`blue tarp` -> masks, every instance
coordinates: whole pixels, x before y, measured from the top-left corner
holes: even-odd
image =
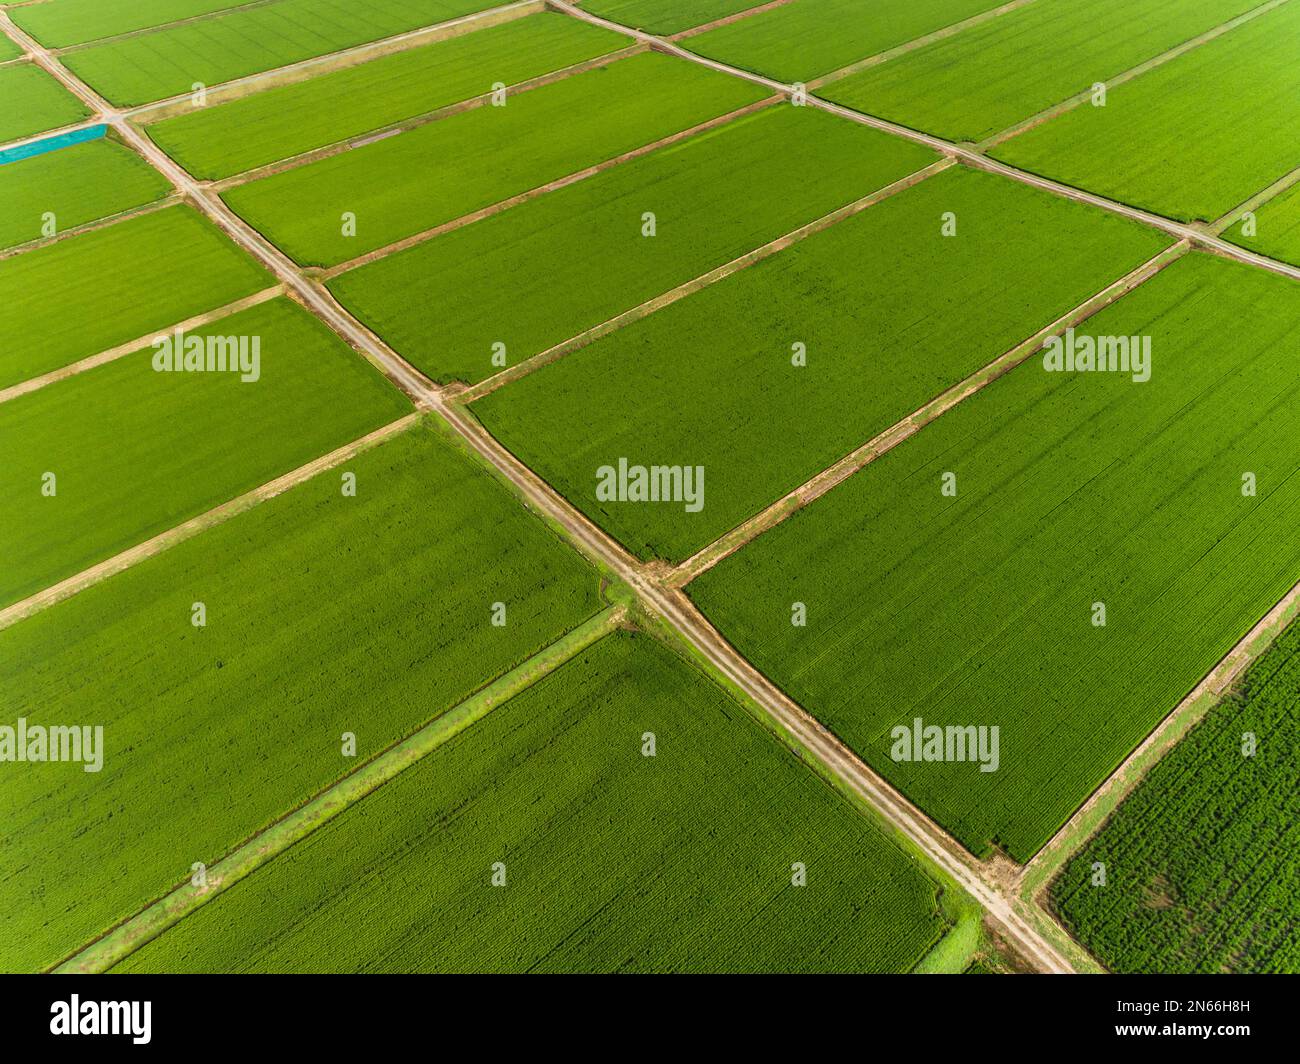
[[[34,156],[43,154],[88,141],[104,137],[108,126],[101,124],[38,140],[0,152],[0,165],[19,161]]]

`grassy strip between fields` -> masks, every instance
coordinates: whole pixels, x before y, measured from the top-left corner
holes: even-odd
[[[969,967],[983,942],[983,911],[976,903],[962,896],[953,901],[949,901],[949,896],[946,892],[940,902],[945,908],[955,910],[949,915],[956,921],[939,941],[912,970],[914,974],[959,974]]]
[[[57,966],[56,972],[103,972],[339,814],[351,804],[376,789],[485,716],[492,709],[516,695],[617,627],[627,614],[625,606],[613,604],[462,703],[450,709],[407,738],[382,753],[209,868],[205,887],[185,884]]]

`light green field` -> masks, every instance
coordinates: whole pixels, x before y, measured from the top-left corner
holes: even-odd
[[[19,140],[41,132],[74,124],[91,115],[89,109],[59,83],[51,74],[31,63],[17,63],[0,68],[0,98],[5,104],[0,110],[0,142]]]
[[[179,206],[119,223],[0,261],[0,387],[26,380],[240,299],[275,283],[270,275],[235,247],[223,234],[189,207]]]
[[[0,551],[7,559],[0,581],[0,606],[9,604],[411,412],[410,403],[318,319],[284,298],[231,315],[190,336],[260,337],[259,379],[245,383],[233,372],[160,373],[152,368],[152,347],[0,405],[0,449],[7,457],[0,471],[0,497],[7,499],[6,519],[0,527]],[[57,494],[51,498],[41,492],[45,472],[56,474]]]
[[[456,379],[477,382],[500,369],[492,364],[493,343],[504,342],[511,365],[729,261],[936,160],[930,151],[810,108],[772,107],[338,277],[329,286],[342,303],[425,373],[441,381]],[[655,213],[655,236],[642,236],[644,212]]]
[[[1207,255],[1192,255],[1176,262],[1089,321],[1079,334],[1151,338],[1150,379],[1142,384],[1121,372],[1047,372],[1036,355],[691,583],[688,593],[738,650],[976,854],[1000,847],[1018,862],[1028,860],[1131,750],[1284,594],[1300,575],[1300,381],[1293,358],[1300,335],[1300,292],[1289,280]],[[968,761],[894,761],[894,727],[998,726],[1001,763],[992,773]],[[791,624],[795,602],[805,603],[806,627]],[[1246,471],[1256,475],[1256,495],[1242,494]],[[944,473],[953,473],[956,496],[943,494]]]
[[[332,265],[371,251],[749,104],[767,95],[762,89],[685,61],[660,54],[643,54],[517,95],[503,107],[481,107],[314,163],[230,189],[222,197],[231,208],[303,265]],[[356,215],[356,236],[344,236],[341,221],[345,211]]]
[[[13,22],[47,47],[63,47],[148,28],[244,5],[251,0],[46,0],[42,2],[14,8],[9,12]]]
[[[944,931],[934,885],[913,862],[787,752],[710,682],[650,637],[616,634],[605,638],[176,926],[119,966],[118,971],[656,972],[908,971]],[[640,738],[648,730],[656,735],[656,757],[643,757]],[[506,864],[506,886],[490,885],[494,861]],[[790,883],[796,861],[806,866],[807,886]]]
[[[201,109],[145,127],[151,138],[196,177],[211,179],[226,177],[335,143],[489,92],[496,82],[509,85],[618,49],[627,43],[623,37],[558,14],[544,13],[381,58],[295,84],[274,88],[227,103]]]
[[[767,0],[587,0],[582,5],[584,10],[619,23],[654,34],[670,34],[707,23],[758,6]]]
[[[1224,237],[1243,247],[1300,266],[1300,185],[1296,185],[1259,207],[1255,212],[1255,234],[1250,236],[1244,234],[1242,221],[1237,222],[1224,232]]]
[[[1127,973],[1294,973],[1300,969],[1300,941],[1293,932],[1300,913],[1300,796],[1294,786],[1294,738],[1300,725],[1300,625],[1294,623],[1249,671],[1238,692],[1213,708],[1188,736],[1158,762],[1102,828],[1067,864],[1051,887],[1052,906],[1082,943],[1111,971]],[[1094,886],[1092,872],[1098,861],[1107,869],[1105,886]]]
[[[20,57],[23,53],[23,49],[10,38],[4,35],[0,35],[0,62],[6,61]]]
[[[979,141],[1174,47],[1258,5],[1258,0],[1040,0],[956,35],[819,89],[818,95],[853,108],[956,141]]]
[[[1011,164],[1178,220],[1216,220],[1300,164],[1294,133],[1300,126],[1300,63],[1296,62],[1294,43],[1300,33],[1300,6],[1287,4],[1110,92],[1105,108],[1082,106],[1006,142],[992,153]]]
[[[10,764],[0,776],[0,912],[0,969],[25,971],[48,967],[191,876],[195,861],[211,865],[254,833],[539,650],[600,609],[597,576],[479,466],[422,426],[345,464],[356,476],[357,496],[342,495],[340,470],[329,472],[1,632],[0,701],[32,725],[103,725],[103,771],[88,774],[77,763]],[[233,430],[231,447],[261,447],[265,440]],[[506,627],[490,624],[493,602],[506,603]],[[206,627],[191,626],[192,603],[206,605]],[[356,758],[341,753],[344,732],[356,735]]]
[[[1005,0],[876,0],[868,5],[859,0],[794,0],[787,4],[696,36],[684,42],[693,52],[787,82],[804,82],[997,7]]]
[[[0,249],[48,236],[44,229],[47,214],[53,214],[56,231],[60,232],[164,198],[172,190],[168,182],[138,155],[117,142],[104,139],[85,143],[0,166]]]
[[[195,83],[211,86],[442,22],[495,5],[491,0],[371,0],[360,6],[353,0],[276,0],[210,18],[87,47],[63,56],[66,66],[116,105],[133,106],[191,92]]]
[[[680,560],[712,541],[1153,256],[1168,240],[1150,230],[984,173],[953,168],[486,396],[471,407],[487,427],[588,516],[639,556]],[[678,503],[603,501],[597,497],[597,470],[625,458],[629,465],[705,467],[705,505],[693,514]],[[940,235],[944,212],[957,215],[957,236]],[[792,366],[792,346],[805,344],[807,366]]]

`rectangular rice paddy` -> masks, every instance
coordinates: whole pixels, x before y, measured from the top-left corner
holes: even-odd
[[[0,67],[0,98],[5,104],[0,110],[0,143],[20,140],[42,132],[78,123],[90,115],[90,110],[52,75],[33,63],[16,63]]]
[[[764,98],[765,90],[676,58],[650,53],[636,56],[510,97],[504,107],[480,107],[317,162],[232,188],[222,195],[231,208],[303,265],[333,265],[519,194]],[[344,224],[344,214],[355,216],[355,236]]]
[[[1018,861],[1028,860],[1125,756],[1293,585],[1300,570],[1300,478],[1295,441],[1300,433],[1300,383],[1293,357],[1300,334],[1300,293],[1291,281],[1214,257],[1193,254],[1174,263],[1088,322],[1075,337],[1150,337],[1149,380],[1118,372],[1050,372],[1036,355],[688,585],[688,593],[738,650],[976,854],[998,847]],[[947,744],[914,757],[919,727],[1000,729],[997,770],[947,756]]]
[[[1175,219],[1214,221],[1300,164],[1294,133],[1300,126],[1300,68],[1294,43],[1300,33],[1300,6],[1288,3],[1110,92],[1105,107],[1081,106],[998,146],[992,154],[1014,165]]]
[[[0,632],[0,697],[11,713],[33,724],[103,726],[103,770],[91,774],[70,763],[12,763],[0,777],[0,912],[0,968],[25,971],[49,967],[192,876],[195,861],[210,866],[256,832],[547,645],[600,609],[597,576],[475,462],[424,425]],[[506,604],[505,627],[491,624],[494,602]],[[355,474],[356,496],[341,492],[343,471]],[[193,626],[195,602],[205,605],[204,627]],[[344,754],[345,732],[355,736],[356,756]],[[266,445],[251,437],[232,441],[232,447]]]
[[[761,5],[767,0],[587,0],[580,6],[589,13],[656,35],[670,34],[718,20]]]
[[[138,155],[115,140],[102,139],[75,145],[0,166],[0,249],[32,241],[159,200],[172,191],[169,182]]]
[[[1252,668],[1235,693],[1215,707],[1179,744],[1162,758],[1100,830],[1067,864],[1050,888],[1053,907],[1072,932],[1111,971],[1127,973],[1294,973],[1300,965],[1300,941],[1294,932],[1298,912],[1295,888],[1300,878],[1300,796],[1294,786],[1295,737],[1300,726],[1300,625],[1294,623]],[[1107,869],[1105,886],[1094,885],[1093,870],[1099,862]]]
[[[188,93],[196,83],[211,86],[446,21],[493,6],[492,0],[373,0],[361,6],[353,0],[276,0],[265,4],[255,4],[220,15],[89,46],[63,55],[66,66],[117,106],[133,106]]]
[[[13,8],[9,13],[12,21],[46,47],[60,48],[136,31],[246,5],[252,0],[45,0],[41,2]]]
[[[698,54],[790,83],[807,82],[904,43],[1001,6],[1005,0],[878,0],[868,5],[859,0],[796,0],[685,40],[684,45]]]
[[[1169,241],[1159,234],[1086,207],[980,172],[954,167],[483,397],[470,408],[503,443],[637,556],[681,561],[1155,255]],[[632,466],[705,467],[703,506],[601,499],[599,469]],[[942,235],[951,214],[956,236]],[[796,365],[800,344],[807,365]]]
[[[930,151],[807,107],[775,106],[339,276],[329,286],[342,303],[407,359],[435,380],[477,382],[504,368],[493,363],[494,344],[505,344],[507,364],[514,365],[937,160]],[[654,236],[646,236],[646,213],[654,214]]]
[[[257,338],[258,358],[246,382],[236,371],[158,372],[154,368],[155,349],[150,347],[0,405],[0,449],[7,458],[0,470],[0,493],[7,501],[6,520],[0,527],[0,553],[7,559],[0,581],[0,607],[20,599],[411,412],[409,402],[321,321],[285,298],[233,314],[187,336],[190,341],[211,337]],[[44,494],[46,474],[54,474],[56,495]]]
[[[0,33],[0,62],[6,62],[19,57],[23,55],[23,50],[19,45],[6,35]]]
[[[357,136],[490,92],[495,84],[511,85],[619,49],[628,43],[624,37],[555,13],[542,13],[321,75],[304,82],[277,87],[225,103],[201,108],[145,127],[150,137],[194,176],[207,179],[223,178]]]
[[[275,283],[270,275],[235,246],[216,227],[185,205],[120,222],[0,261],[0,387],[24,381],[246,297]]]
[[[909,971],[945,929],[934,884],[915,863],[775,741],[720,689],[651,637],[621,633],[606,637],[191,915],[118,966],[117,971],[556,972]],[[643,734],[655,733],[656,756],[642,756]],[[806,886],[791,885],[796,862],[806,868]],[[505,864],[505,886],[491,885],[497,862]]]
[[[1039,0],[924,48],[818,89],[818,95],[852,108],[956,141],[979,141],[1109,79],[1258,6],[1258,0]]]

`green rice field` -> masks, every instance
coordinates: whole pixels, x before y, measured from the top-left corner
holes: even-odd
[[[1290,355],[1300,331],[1300,295],[1290,281],[1209,256],[1186,256],[1088,322],[1089,336],[1151,336],[1150,379],[1137,383],[1130,374],[1047,372],[1036,355],[689,585],[689,595],[742,653],[978,855],[997,847],[1023,863],[1159,721],[1295,583],[1300,566],[1300,484],[1292,442],[1300,428],[1299,381]],[[967,761],[894,760],[894,729],[918,719],[941,727],[1000,727],[1000,766],[991,772]],[[792,625],[794,602],[805,603],[807,625]],[[1255,474],[1257,495],[1244,494],[1244,472]],[[954,475],[956,496],[942,492],[946,472]]]
[[[167,180],[127,147],[106,139],[84,143],[0,167],[0,249],[36,240],[145,205],[165,197],[172,190]]]
[[[65,47],[146,29],[164,24],[211,14],[246,5],[251,0],[43,0],[43,2],[14,8],[9,14],[15,23],[47,47]]]
[[[975,171],[953,168],[484,397],[470,408],[526,464],[540,472],[578,508],[640,557],[682,560],[1024,340],[1159,251],[1169,241],[1151,231]],[[596,471],[624,459],[631,465],[704,466],[707,479],[703,507],[688,513],[683,504],[600,500]],[[957,217],[956,236],[943,236],[943,214]],[[795,343],[805,345],[807,365],[792,365]],[[908,255],[893,250],[905,239]]]
[[[1111,91],[1104,109],[1084,105],[999,146],[993,154],[1011,164],[1179,220],[1216,220],[1299,165],[1291,133],[1300,121],[1300,70],[1293,43],[1300,32],[1300,8],[1288,3],[1175,60]]]
[[[7,519],[0,528],[0,550],[8,560],[0,580],[0,605],[7,605],[411,412],[411,404],[321,322],[283,297],[224,318],[187,336],[256,339],[258,358],[249,372],[157,372],[153,346],[0,405],[0,446],[7,458],[0,472],[0,493],[10,500]],[[45,473],[55,474],[53,497],[41,491]]]
[[[1300,0],[0,0],[0,705],[0,973],[1300,973],[1295,755],[1300,649]],[[207,995],[194,995],[189,1046],[229,1026]],[[173,1049],[179,1020],[160,998],[156,1045]]]
[[[691,38],[685,43],[693,52],[789,83],[810,81],[902,44],[1001,6],[997,0],[879,0],[869,5],[857,0],[795,0]],[[827,32],[827,26],[836,26],[835,32]]]
[[[1110,970],[1122,972],[1286,973],[1300,968],[1300,946],[1292,932],[1297,914],[1296,887],[1300,877],[1300,809],[1290,780],[1300,709],[1300,626],[1293,625],[1253,667],[1238,691],[1219,705],[1157,765],[1089,843],[1070,862],[1052,888],[1052,903],[1068,926]],[[1106,884],[1093,886],[1093,867],[1100,862],[1106,869]]]
[[[0,837],[0,905],[8,915],[0,935],[4,969],[24,971],[49,967],[190,876],[194,862],[210,864],[264,826],[560,636],[599,609],[596,575],[479,468],[429,428],[417,428],[346,463],[358,484],[355,498],[342,495],[339,470],[329,472],[1,632],[3,700],[32,723],[96,722],[104,728],[103,766],[97,774],[60,762],[0,775],[0,800],[7,811]],[[508,604],[504,628],[489,623],[495,601]],[[191,625],[196,600],[206,606],[206,627]],[[355,735],[356,757],[343,756],[343,733]]]
[[[602,17],[655,34],[672,34],[742,12],[761,5],[765,0],[585,0],[583,9]]]
[[[979,141],[1057,104],[1258,6],[1257,0],[1040,0],[889,62],[827,85],[818,94],[841,104],[955,141]]]
[[[223,234],[189,207],[180,206],[130,219],[0,261],[0,386],[32,378],[246,297],[273,284],[272,277],[236,248]]]
[[[237,884],[119,966],[119,971],[418,971],[461,972],[906,971],[919,961],[943,930],[934,883],[833,791],[813,777],[715,686],[650,637],[616,634],[603,639],[244,882]],[[377,910],[387,914],[381,931],[361,939],[354,928]],[[641,755],[641,735],[650,730],[658,741],[654,758]],[[791,885],[793,863],[806,866],[807,886]],[[505,864],[505,887],[490,885],[494,862]]]
[[[116,106],[134,106],[191,92],[195,84],[212,86],[453,19],[494,5],[488,0],[371,0],[363,7],[351,0],[274,0],[270,3],[249,5],[214,18],[185,23],[90,46],[66,54],[66,66]]]
[[[192,111],[146,126],[148,135],[191,173],[206,180],[227,177],[373,131],[487,93],[497,83],[510,85],[616,50],[626,42],[617,35],[555,14],[544,13],[386,56],[298,83],[272,88],[222,104]]]
[[[510,366],[701,275],[936,160],[931,152],[808,108],[772,107],[396,254],[335,278],[329,286],[342,303],[417,367],[437,380],[479,381],[504,368],[493,364],[494,344],[503,343]],[[655,235],[644,236],[646,210],[654,214]]]
[[[90,116],[90,110],[58,82],[51,74],[31,63],[17,63],[0,67],[0,99],[6,102],[0,112],[0,143],[16,140],[77,123]]]

